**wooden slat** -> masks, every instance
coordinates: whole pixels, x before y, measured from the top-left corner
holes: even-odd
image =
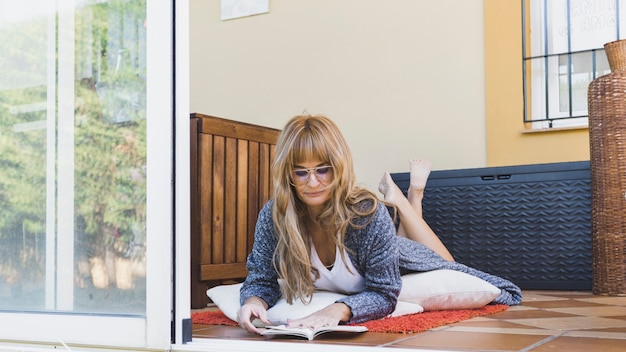
[[[202,280],[230,279],[242,278],[247,276],[247,271],[245,267],[245,263],[230,263],[228,264],[209,264],[201,265],[201,276]]]
[[[248,179],[249,157],[249,152],[248,148],[249,142],[246,140],[238,139],[237,178],[237,195],[236,199],[237,203],[236,216],[237,225],[236,226],[236,262],[245,262],[248,254],[248,218],[247,214],[248,192]]]
[[[270,144],[270,155],[269,166],[270,170],[269,185],[269,195],[273,194],[273,178],[272,165],[275,157],[276,151],[276,145],[274,144]]]
[[[198,174],[199,196],[198,205],[200,208],[200,222],[199,226],[200,230],[200,237],[202,245],[200,248],[201,253],[200,258],[200,263],[207,263],[211,262],[212,236],[213,230],[212,223],[203,219],[212,219],[213,215],[213,205],[211,201],[213,193],[213,136],[200,133],[199,138]]]
[[[253,142],[249,142],[249,155],[248,184],[248,196],[249,194],[247,215],[248,223],[248,232],[252,238],[252,239],[249,239],[249,248],[253,247],[252,246],[254,231],[259,210],[258,199],[258,175],[259,165],[258,161],[259,155],[259,143]]]
[[[254,125],[242,122],[237,122],[217,117],[199,114],[194,114],[191,116],[201,117],[200,132],[203,133],[217,135],[227,137],[236,138],[259,142],[271,144],[275,144],[278,130],[266,127]]]
[[[232,263],[236,262],[236,249],[237,245],[235,233],[236,233],[236,224],[237,210],[236,206],[237,194],[237,139],[233,138],[226,138],[225,153],[225,159],[224,214],[224,232],[223,263]]]
[[[269,194],[271,180],[270,173],[270,153],[268,144],[262,143],[264,144],[260,144],[259,155],[259,182],[258,186],[259,198],[259,210],[263,205],[270,197],[270,192]]]
[[[224,263],[224,209],[225,173],[224,169],[225,155],[225,138],[220,136],[214,136],[213,151],[213,183],[212,188],[213,192],[212,205],[213,210],[212,225],[212,239],[211,258],[210,263]]]
[[[190,203],[191,207],[190,212],[190,243],[194,244],[203,243],[201,236],[200,195],[199,148],[198,119],[193,117],[190,121]],[[201,292],[202,283],[200,266],[202,262],[202,247],[197,245],[192,245],[190,249],[191,263],[190,270],[191,292],[191,306],[194,307],[206,306],[206,295]]]

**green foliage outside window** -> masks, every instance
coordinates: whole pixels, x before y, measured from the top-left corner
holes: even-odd
[[[97,1],[76,10],[75,36],[74,135],[74,204],[76,272],[82,257],[87,259],[111,257],[145,260],[146,178],[145,0],[133,1],[115,0],[106,2]],[[5,51],[0,56],[0,61],[7,72],[0,74],[6,82],[23,82],[12,84],[0,84],[0,210],[0,279],[10,283],[22,281],[42,281],[45,274],[45,248],[55,244],[45,243],[49,226],[49,195],[51,183],[55,194],[59,163],[54,161],[54,173],[50,174],[49,132],[51,87],[49,82],[46,51],[50,38],[46,36],[48,18],[38,18],[29,23],[17,23],[0,29],[0,44]],[[55,104],[67,97],[57,97]]]

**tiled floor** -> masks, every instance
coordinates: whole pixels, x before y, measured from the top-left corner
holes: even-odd
[[[489,316],[472,319],[420,333],[406,334],[365,333],[347,337],[343,336],[326,335],[310,342],[291,338],[268,338],[251,335],[237,327],[193,325],[193,338],[202,340],[210,338],[282,341],[342,346],[372,346],[409,349],[468,351],[534,351],[539,352],[550,351],[581,352],[598,351],[609,352],[626,351],[626,297],[613,297],[593,295],[589,292],[549,291],[525,291],[523,305],[510,307],[508,311]]]

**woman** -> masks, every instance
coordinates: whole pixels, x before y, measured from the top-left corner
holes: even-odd
[[[316,288],[343,293],[348,296],[306,317],[288,322],[288,326],[315,328],[349,322],[357,323],[386,316],[394,310],[402,284],[401,273],[446,269],[463,271],[482,278],[503,289],[502,294],[494,302],[508,304],[519,304],[522,298],[518,287],[506,280],[469,268],[453,261],[451,255],[421,217],[421,198],[430,167],[427,162],[416,160],[411,162],[411,186],[407,200],[386,172],[378,188],[386,198],[383,204],[373,192],[357,185],[350,150],[338,127],[329,119],[323,116],[302,115],[292,118],[282,131],[278,141],[273,165],[274,196],[260,212],[255,231],[254,246],[247,263],[248,275],[240,291],[241,301],[238,317],[241,327],[252,333],[261,333],[251,322],[256,318],[268,325],[267,310],[282,296],[290,303],[297,299],[307,302]],[[396,208],[400,219],[400,228],[397,230],[386,204]]]

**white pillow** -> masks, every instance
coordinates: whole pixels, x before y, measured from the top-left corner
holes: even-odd
[[[337,301],[346,296],[342,294],[324,291],[315,291],[309,304],[304,304],[300,300],[296,300],[290,305],[284,299],[280,299],[273,307],[268,310],[268,318],[272,324],[278,325],[286,323],[287,319],[297,319],[313,313]],[[239,304],[241,283],[237,284],[223,285],[214,287],[207,290],[207,295],[227,317],[237,322],[237,312],[240,306]],[[425,310],[419,305],[411,302],[398,302],[394,311],[390,316],[399,316],[409,314],[421,313]]]
[[[299,319],[318,311],[344,297],[345,295],[337,293],[325,291],[318,291],[314,292],[310,302],[306,305],[299,299],[293,301],[291,305],[287,303],[283,298],[279,299],[275,305],[268,310],[268,318],[272,324],[278,325],[287,323],[287,319]]]
[[[442,269],[427,272],[406,274],[402,277],[403,283],[402,289],[398,298],[399,301],[410,302],[420,305],[427,311],[449,309],[469,309],[480,308],[491,302],[500,295],[501,290],[490,283],[477,277],[462,272]]]
[[[455,309],[470,309],[482,307],[495,299],[500,293],[500,289],[481,279],[465,273],[451,270],[436,270],[428,272],[407,274],[402,277],[403,283],[396,308],[390,317],[419,313],[428,310]],[[277,304],[268,310],[268,319],[274,324],[285,324],[287,319],[295,319],[309,315],[346,296],[338,293],[322,291],[316,291],[309,304],[304,304],[299,300],[295,300],[291,306],[283,299],[278,300]],[[216,286],[207,290],[208,296],[229,319],[237,321],[237,312],[240,306],[239,304],[241,283],[237,284]]]
[[[207,291],[207,295],[227,317],[234,321],[238,322],[237,316],[237,312],[240,306],[240,290],[242,283],[237,284],[221,285],[210,288]]]
[[[421,305],[415,303],[399,301],[398,299],[395,309],[388,317],[396,317],[404,315],[412,314],[421,313],[425,310],[424,309]]]

